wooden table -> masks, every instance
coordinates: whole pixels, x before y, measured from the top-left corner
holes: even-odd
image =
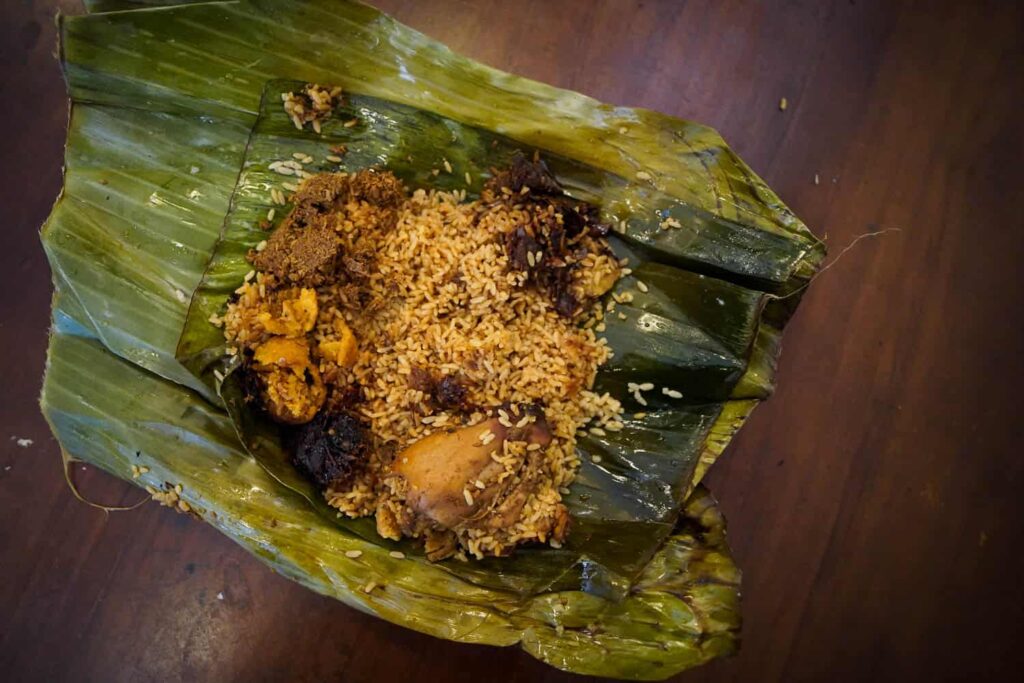
[[[859,242],[816,282],[787,333],[777,395],[757,412],[709,479],[730,521],[730,542],[745,573],[742,654],[680,677],[692,681],[1007,680],[1024,668],[1024,551],[1024,423],[1020,416],[1024,313],[1024,142],[1024,12],[1012,3],[791,2],[643,1],[515,2],[377,0],[402,20],[492,65],[613,102],[648,107],[711,124],[830,245],[834,256],[864,232],[890,231]],[[154,505],[108,516],[76,501],[64,483],[58,449],[37,409],[49,313],[49,272],[36,232],[59,189],[66,108],[63,82],[53,56],[55,7],[74,11],[71,0],[7,1],[0,30],[3,150],[0,327],[0,423],[0,677],[6,680],[343,680],[348,681],[493,680],[552,681],[569,678],[518,652],[452,644],[406,631],[305,590],[270,571],[211,528]],[[78,478],[91,497],[114,503],[138,500],[138,490],[88,470]]]

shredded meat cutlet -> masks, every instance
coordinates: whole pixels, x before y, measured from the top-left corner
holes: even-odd
[[[389,172],[366,169],[353,174],[337,173],[318,174],[304,181],[292,198],[294,207],[288,216],[288,221],[303,226],[316,217],[343,211],[346,204],[352,201],[364,202],[383,209],[396,209],[406,197],[406,189],[398,178]]]
[[[368,275],[372,254],[343,253],[341,240],[337,233],[345,206],[351,202],[365,202],[381,208],[382,221],[391,225],[397,220],[396,209],[406,196],[405,187],[393,174],[370,169],[353,174],[320,174],[305,181],[293,197],[294,208],[268,240],[263,251],[250,251],[249,261],[260,272],[273,274],[280,282],[309,287],[315,287],[335,282],[341,274],[356,279]]]
[[[302,227],[291,221],[285,221],[270,237],[265,248],[259,252],[253,252],[250,263],[261,272],[271,273],[281,281],[303,286],[319,286],[332,280],[336,275],[342,243],[327,216],[315,216]]]

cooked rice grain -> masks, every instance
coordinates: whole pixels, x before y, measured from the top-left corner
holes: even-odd
[[[465,203],[463,192],[415,191],[398,210],[396,223],[384,227],[373,205],[350,201],[337,225],[346,253],[374,253],[374,267],[355,293],[352,287],[334,285],[317,288],[318,315],[312,335],[314,345],[337,340],[336,319],[345,321],[355,335],[360,350],[353,368],[343,368],[320,358],[320,372],[341,386],[356,381],[364,392],[356,410],[367,421],[377,444],[367,471],[340,491],[329,487],[325,494],[329,503],[350,517],[377,514],[378,531],[385,537],[400,538],[388,484],[389,455],[437,431],[482,420],[484,415],[433,412],[423,392],[409,386],[413,368],[459,375],[467,390],[467,401],[474,406],[542,404],[554,440],[541,453],[542,483],[531,492],[516,523],[500,529],[467,528],[456,531],[458,543],[474,557],[505,554],[516,544],[533,541],[548,543],[562,506],[560,492],[573,481],[579,464],[575,449],[577,432],[593,419],[607,425],[621,415],[621,404],[609,395],[591,392],[598,367],[610,357],[610,348],[592,332],[557,314],[547,296],[511,273],[501,238],[524,220],[523,211],[504,204]],[[273,278],[262,274],[244,286],[224,317],[228,339],[245,345],[259,343],[263,333],[256,316],[273,292]],[[524,442],[507,443],[493,455],[499,463],[521,462],[526,453],[541,450]],[[501,410],[499,420],[507,427],[523,424],[522,418]],[[489,444],[496,435],[484,433],[480,443]],[[468,487],[464,492],[467,504],[474,499]]]

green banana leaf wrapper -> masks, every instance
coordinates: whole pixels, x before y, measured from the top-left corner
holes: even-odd
[[[66,453],[130,480],[133,464],[151,468],[136,483],[157,487],[178,482],[191,509],[280,572],[305,585],[406,627],[457,641],[519,646],[554,666],[584,674],[656,680],[736,649],[739,575],[724,542],[724,523],[700,480],[751,411],[771,390],[781,331],[824,254],[823,246],[712,130],[656,113],[607,105],[482,66],[358,3],[254,1],[185,4],[103,1],[90,3],[91,15],[61,19],[62,57],[72,98],[64,190],[42,232],[57,291],[42,407]],[[646,418],[630,420],[622,432],[581,442],[584,464],[568,498],[575,528],[565,549],[527,549],[510,559],[428,564],[412,545],[383,541],[366,520],[340,520],[288,463],[275,429],[246,411],[224,355],[221,332],[207,322],[249,270],[243,254],[267,234],[256,226],[269,207],[270,162],[301,150],[321,160],[337,142],[348,146],[344,167],[387,166],[412,186],[466,188],[471,194],[517,150],[538,150],[571,195],[598,204],[609,222],[621,227],[612,244],[635,271],[617,287],[634,295],[627,321],[609,320],[606,335],[616,354],[597,381],[634,411],[625,383],[649,381],[683,391],[681,400],[651,394]],[[296,130],[280,108],[280,94],[308,81],[344,86],[345,104],[319,135]],[[455,172],[432,176],[446,158]],[[664,219],[673,217],[682,227],[663,230]],[[387,554],[398,547],[408,556],[399,561]]]

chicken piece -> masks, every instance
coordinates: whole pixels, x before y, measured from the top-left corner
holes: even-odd
[[[481,520],[481,526],[494,530],[508,527],[514,524],[519,517],[530,494],[536,490],[540,477],[539,456],[533,453],[528,453],[519,472],[518,477],[500,490],[494,498],[486,514]]]
[[[406,481],[408,487],[406,502],[416,514],[428,518],[443,528],[454,529],[480,520],[508,495],[512,478],[507,478],[503,484],[497,481],[505,466],[490,457],[500,450],[506,440],[519,441],[546,446],[551,442],[551,434],[543,418],[520,428],[504,426],[496,417],[476,425],[449,432],[440,432],[419,440],[397,455],[391,471]],[[516,515],[522,506],[511,505]],[[478,481],[485,485],[483,489],[476,485]]]
[[[376,509],[375,514],[376,532],[383,538],[394,540],[401,540],[403,528],[399,521],[393,506],[389,500],[387,503],[379,504]]]
[[[253,367],[260,381],[263,404],[269,414],[277,421],[288,424],[302,424],[311,421],[326,399],[326,388],[316,368],[311,364],[307,345],[302,340],[283,337],[274,337],[255,349]]]
[[[319,356],[345,367],[352,367],[358,358],[358,345],[354,334],[347,324],[338,317],[332,322],[339,339],[330,341],[321,341],[318,346]]]
[[[568,534],[571,519],[568,510],[565,505],[559,504],[556,510],[555,517],[553,521],[551,532],[551,539],[557,543],[562,543]]]
[[[310,288],[292,288],[281,292],[275,295],[275,299],[269,310],[262,311],[256,316],[259,322],[268,333],[288,337],[299,337],[310,331],[315,324],[318,313],[318,304],[315,290]]]
[[[472,483],[484,476],[485,469],[497,465],[490,456],[501,447],[505,429],[497,420],[489,420],[480,424],[448,433],[440,432],[419,440],[397,455],[392,471],[406,480],[409,486],[407,502],[415,512],[431,519],[446,528],[454,528],[474,514],[483,502],[482,498],[473,502],[467,501],[464,490],[475,489]],[[488,432],[496,435],[487,445],[481,441]]]
[[[428,560],[434,562],[442,560],[455,554],[458,546],[457,539],[454,533],[449,531],[428,530],[425,535],[424,551]]]

